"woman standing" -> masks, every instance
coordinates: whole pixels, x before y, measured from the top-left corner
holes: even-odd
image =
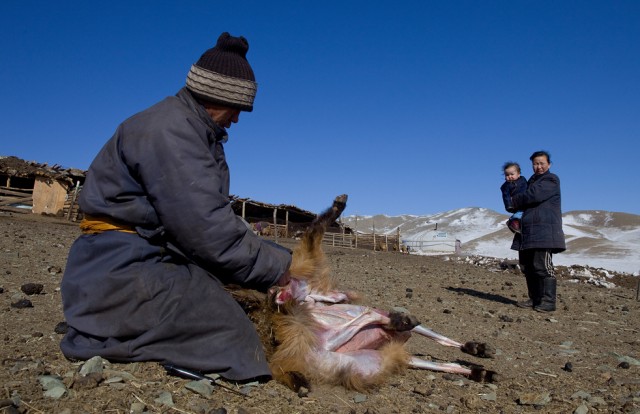
[[[558,176],[549,171],[551,164],[549,152],[544,151],[536,151],[530,157],[534,173],[528,181],[527,191],[511,196],[511,204],[515,210],[523,210],[521,233],[515,235],[511,249],[519,251],[519,262],[526,279],[528,291],[529,300],[516,304],[521,307],[533,307],[536,311],[545,312],[556,311],[556,279],[552,259],[552,254],[563,252],[566,248],[562,224],[560,180]]]

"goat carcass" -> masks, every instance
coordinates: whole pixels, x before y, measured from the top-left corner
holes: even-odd
[[[326,226],[335,221],[345,208],[347,196],[343,195],[336,198],[331,208],[319,215],[305,232],[299,245],[294,251],[290,272],[292,276],[291,282],[283,287],[273,287],[269,293],[270,304],[275,310],[270,320],[275,349],[268,353],[273,377],[296,391],[302,386],[309,387],[311,383],[325,383],[345,386],[350,389],[363,390],[382,383],[392,374],[400,372],[408,367],[461,374],[478,381],[495,381],[495,373],[478,366],[466,367],[453,363],[437,363],[412,356],[403,348],[412,333],[428,337],[443,345],[459,348],[463,352],[480,357],[491,357],[494,351],[486,344],[471,342],[463,344],[440,335],[420,325],[413,316],[398,312],[387,312],[357,304],[357,293],[339,291],[329,271],[321,246],[321,242]]]

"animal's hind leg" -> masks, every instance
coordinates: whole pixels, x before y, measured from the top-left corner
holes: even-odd
[[[497,374],[493,371],[486,370],[480,366],[473,366],[470,368],[465,367],[455,363],[439,363],[425,360],[415,357],[411,357],[409,361],[409,367],[419,369],[423,369],[441,372],[444,372],[464,375],[477,382],[493,382],[497,381]]]
[[[315,218],[305,234],[309,239],[310,243],[315,237],[322,236],[327,226],[333,223],[342,213],[346,207],[346,204],[348,196],[344,194],[335,198],[332,204],[332,206],[321,213]]]
[[[346,207],[346,204],[348,196],[345,193],[336,197],[333,202],[332,206],[326,210],[317,217],[315,221],[323,221],[325,225],[331,224],[333,222],[340,216]]]
[[[418,325],[411,330],[416,333],[434,340],[440,344],[446,346],[458,348],[463,352],[472,355],[483,358],[492,358],[495,354],[495,349],[491,346],[489,344],[476,342],[467,342],[463,344],[454,340],[437,333],[421,325]]]
[[[292,263],[289,269],[292,277],[300,279],[305,279],[309,281],[309,286],[310,290],[326,292],[334,289],[335,283],[330,275],[329,268],[326,263],[324,253],[321,247],[321,241],[327,227],[330,225],[339,217],[346,207],[347,195],[339,195],[333,202],[332,206],[317,216],[303,234],[301,242],[294,250]]]

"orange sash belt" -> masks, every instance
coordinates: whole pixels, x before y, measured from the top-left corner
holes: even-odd
[[[108,217],[94,217],[86,214],[80,224],[80,228],[83,234],[98,234],[107,231],[118,231],[128,233],[136,233],[134,227],[129,225],[117,222]]]

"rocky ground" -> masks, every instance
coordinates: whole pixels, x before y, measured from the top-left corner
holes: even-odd
[[[326,386],[316,386],[307,393],[296,394],[278,383],[239,385],[225,383],[233,392],[221,387],[208,387],[166,374],[158,363],[115,364],[97,360],[87,364],[69,362],[57,347],[64,327],[59,286],[69,247],[79,233],[77,225],[49,217],[0,213],[0,327],[2,331],[0,351],[0,413],[369,413],[640,413],[640,303],[636,299],[636,278],[619,274],[605,280],[597,277],[602,271],[580,268],[559,268],[559,311],[549,315],[514,306],[514,302],[524,299],[524,279],[512,264],[481,258],[460,258],[424,257],[392,253],[326,248],[329,260],[343,288],[361,291],[369,304],[385,309],[399,306],[415,314],[428,328],[460,341],[474,340],[490,342],[497,350],[495,359],[481,360],[416,336],[406,344],[410,353],[435,361],[480,364],[501,374],[498,382],[491,384],[476,383],[460,376],[414,370],[389,378],[388,383],[366,394]]]

